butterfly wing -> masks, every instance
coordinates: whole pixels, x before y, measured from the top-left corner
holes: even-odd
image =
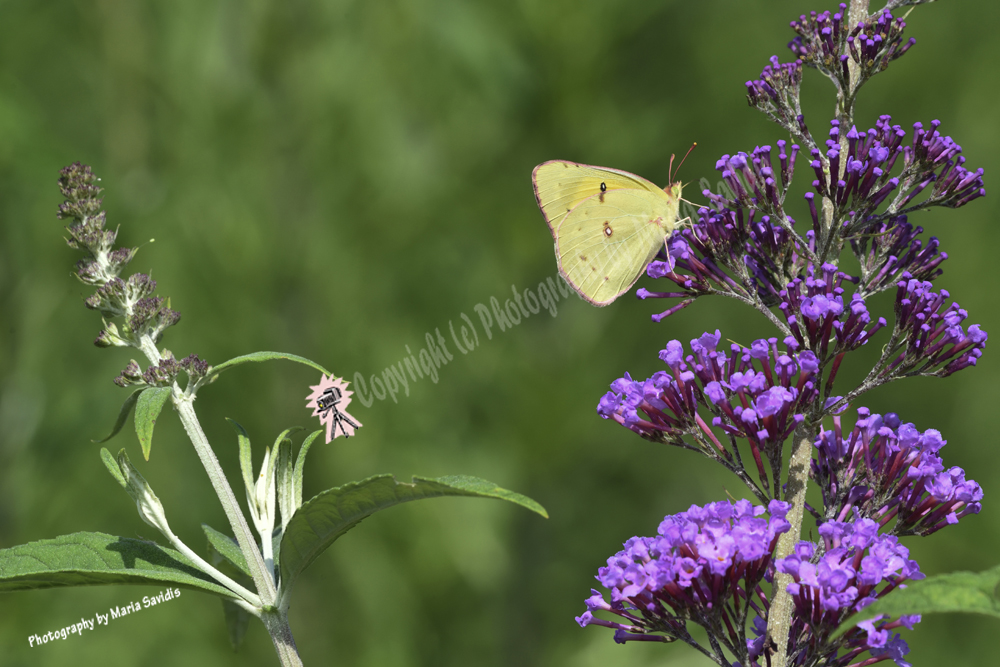
[[[532,178],[536,200],[554,238],[566,215],[588,198],[619,189],[635,189],[664,194],[656,185],[639,176],[624,171],[595,166],[585,165],[567,161],[553,160],[538,165],[533,171]]]
[[[653,186],[655,190],[628,188],[609,190],[587,198],[562,216],[562,220],[555,232],[557,258],[560,272],[567,281],[587,301],[596,306],[608,305],[631,288],[662,245],[665,237],[677,226],[678,199]]]

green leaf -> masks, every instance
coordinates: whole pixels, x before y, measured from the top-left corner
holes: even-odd
[[[222,599],[222,603],[229,639],[234,652],[237,651],[244,638],[250,622],[250,614],[243,608],[228,599]]]
[[[311,367],[322,372],[326,375],[331,375],[328,371],[318,364],[310,360],[300,356],[288,353],[268,351],[262,351],[245,355],[228,360],[212,368],[205,380],[208,381],[217,376],[223,371],[235,366],[252,362],[256,363],[278,359],[284,359],[297,362]]]
[[[1000,618],[1000,600],[998,588],[1000,581],[1000,565],[984,572],[976,573],[964,571],[932,576],[919,581],[907,582],[905,589],[898,589],[868,606],[844,622],[838,629],[834,636],[842,635],[860,622],[881,614],[894,618],[904,615],[944,612],[962,612],[983,614]]]
[[[0,592],[75,586],[123,584],[169,584],[202,591],[231,599],[234,595],[197,569],[178,551],[143,540],[126,538],[94,532],[80,532],[0,550]]]
[[[433,479],[414,477],[412,483],[400,483],[391,475],[380,475],[322,492],[304,503],[293,516],[286,529],[281,542],[280,557],[281,588],[288,591],[301,571],[306,567],[338,538],[365,518],[378,511],[401,503],[427,498],[447,496],[485,497],[503,499],[522,506],[547,518],[547,514],[543,507],[526,496],[501,488],[488,481],[469,476],[452,476]]]
[[[241,585],[252,589],[253,585],[246,566],[245,560],[234,539],[202,523],[203,529],[208,539],[209,562],[215,567]],[[221,599],[229,639],[234,652],[237,651],[245,636],[249,624],[250,614],[242,607],[230,599]]]
[[[235,568],[248,577],[251,576],[244,556],[235,539],[205,524],[201,524],[211,548]]]
[[[239,423],[232,419],[226,418],[236,431],[238,436],[239,460],[247,497],[247,501],[250,507],[251,512],[255,512],[254,495],[254,475],[252,465],[252,453],[251,444],[247,432]]]
[[[118,462],[114,455],[112,455],[108,449],[102,447],[100,451],[100,455],[104,463],[109,471],[122,487],[127,489],[128,484],[121,470]]]
[[[151,447],[151,440],[156,420],[165,402],[171,397],[172,387],[159,387],[157,388],[148,388],[142,391],[138,397],[135,413],[135,422],[136,432],[143,451],[144,458],[148,461]]]
[[[303,427],[297,426],[285,430],[278,435],[271,451],[271,458],[266,474],[270,484],[274,486],[283,529],[287,524],[296,508],[293,504],[292,463],[292,442],[289,436],[303,429]]]
[[[290,444],[291,442],[290,436],[305,429],[301,426],[295,426],[284,430],[277,437],[274,442],[273,450],[277,450],[280,444],[287,440]]]
[[[502,488],[491,482],[477,477],[462,475],[453,475],[436,478],[414,478],[414,482],[420,481],[445,485],[455,490],[464,490],[464,494],[448,493],[444,495],[465,495],[477,497],[490,497],[508,501],[526,508],[540,515],[545,518],[549,518],[546,510],[538,503],[525,495]]]
[[[292,448],[292,443],[290,439],[285,438],[276,446],[276,477],[278,506],[281,516],[281,528],[284,529],[297,508],[294,501],[294,486]]]
[[[137,389],[131,393],[122,405],[116,422],[110,434],[103,438],[98,440],[92,440],[93,443],[100,444],[108,441],[120,432],[127,420],[129,415],[136,403],[140,395],[146,388]]]
[[[302,505],[302,493],[303,473],[305,462],[309,449],[318,436],[324,433],[322,429],[313,432],[304,440],[298,452],[294,466],[294,477],[293,481],[294,487],[294,500],[296,509]]]

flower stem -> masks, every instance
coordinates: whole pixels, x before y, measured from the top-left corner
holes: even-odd
[[[785,518],[791,525],[790,530],[780,535],[774,556],[775,561],[790,556],[801,535],[809,469],[812,456],[812,448],[813,438],[804,423],[796,428],[793,438],[794,446],[790,459],[785,501],[793,505]],[[770,660],[771,667],[785,667],[792,614],[794,610],[792,597],[786,590],[788,585],[794,580],[791,574],[775,573],[774,598],[768,613],[768,645],[776,646],[776,651]]]
[[[172,402],[218,497],[245,559],[258,594],[243,595],[247,591],[231,586],[229,581],[224,583],[248,601],[259,598],[260,609],[254,609],[253,613],[258,614],[270,634],[280,661],[283,667],[301,667],[302,663],[297,651],[287,619],[286,611],[277,607],[277,591],[273,574],[267,566],[243,513],[193,408],[194,396],[183,391],[175,383],[172,395]],[[155,366],[161,360],[161,356],[153,340],[143,335],[136,345]]]
[[[285,610],[276,606],[277,594],[274,578],[267,567],[233,492],[198,420],[193,407],[193,397],[175,392],[173,401],[182,422],[219,498],[246,561],[262,604],[260,616],[271,637],[282,667],[301,667],[302,663],[293,638]]]
[[[166,536],[171,545],[188,558],[197,567],[234,593],[249,605],[260,608],[261,602],[259,597],[224,574],[207,562],[191,549],[175,534],[168,532]]]
[[[273,605],[278,597],[273,576],[266,566],[237,500],[202,428],[193,407],[194,396],[182,391],[175,382],[172,394],[172,402],[218,497],[223,507],[240,548],[246,560],[262,606]],[[140,336],[137,346],[154,366],[160,362],[161,356],[154,341],[148,336]]]
[[[792,506],[786,517],[791,528],[779,537],[774,558],[775,562],[790,555],[801,538],[806,492],[815,436],[806,420],[798,427],[793,436],[793,449],[790,457],[785,498]],[[775,573],[774,598],[768,614],[768,644],[774,647],[775,652],[770,662],[771,667],[786,667],[791,621],[794,610],[793,600],[786,587],[794,580],[791,574]],[[854,93],[859,85],[860,68],[849,58],[848,65],[851,84],[842,93],[835,110],[841,127],[841,152],[846,155],[846,132],[853,122]],[[823,232],[826,236],[822,256],[825,261],[828,248],[835,247],[835,236],[839,235],[832,201],[824,197],[823,208]],[[850,0],[847,22],[848,31],[869,17],[869,0]],[[840,174],[831,174],[832,179],[840,178]],[[841,162],[842,168],[846,168],[846,160]]]
[[[268,572],[260,551],[222,469],[201,427],[193,407],[193,399],[185,395],[179,395],[175,392],[173,402],[183,425],[206,471],[226,514],[238,543],[247,561],[248,568],[263,605],[273,605],[276,599],[276,588],[272,577]]]

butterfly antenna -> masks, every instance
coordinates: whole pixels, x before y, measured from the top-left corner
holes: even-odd
[[[688,156],[691,152],[698,144],[694,141],[691,146],[678,166],[678,172],[681,167]],[[671,159],[670,167],[672,171],[673,156],[672,154]],[[669,178],[672,183],[673,180],[672,175],[670,175]]]
[[[151,244],[155,243],[155,238],[152,238],[148,240],[148,242],[141,244],[134,249],[137,250],[142,247],[148,244]],[[118,230],[118,228],[117,227],[116,230],[116,234]]]

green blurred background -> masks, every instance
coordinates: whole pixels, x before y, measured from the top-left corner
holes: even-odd
[[[800,2],[354,1],[0,1],[0,547],[82,530],[156,538],[100,463],[93,439],[107,433],[127,392],[110,383],[131,355],[91,346],[101,321],[81,304],[88,291],[69,274],[78,255],[63,244],[55,181],[62,166],[80,159],[102,176],[110,227],[121,225],[120,243],[143,246],[130,269],[151,272],[184,319],[163,340],[178,356],[196,353],[214,364],[252,350],[282,350],[310,357],[346,376],[375,374],[424,345],[424,336],[484,304],[555,275],[551,239],[531,196],[530,172],[540,161],[561,158],[628,169],[665,184],[670,155],[700,144],[680,173],[685,182],[714,177],[717,156],[781,139],[779,129],[747,106],[743,87],[793,35],[787,22],[804,11],[833,7]],[[305,663],[391,667],[465,665],[707,665],[685,646],[615,645],[609,631],[575,625],[597,569],[632,534],[652,534],[663,515],[744,490],[695,454],[655,446],[596,416],[593,408],[611,381],[627,370],[644,378],[660,367],[656,352],[672,337],[686,341],[710,329],[743,343],[769,333],[764,320],[732,301],[704,300],[660,325],[648,320],[664,304],[625,298],[602,310],[573,298],[500,334],[441,369],[439,381],[412,383],[409,396],[351,408],[365,425],[358,437],[312,450],[306,494],[378,473],[481,476],[538,499],[552,515],[547,521],[513,506],[485,500],[443,499],[391,509],[349,533],[307,571],[292,602],[291,623]],[[29,649],[27,639],[160,589],[102,587],[9,594],[0,598],[0,665],[274,665],[270,639],[255,621],[239,654],[229,649],[218,600],[194,592],[67,641]],[[935,118],[963,146],[970,165],[997,174],[1000,47],[988,3],[947,1],[916,9],[907,22],[918,46],[865,88],[856,117],[867,128],[884,112],[905,126]],[[964,466],[986,491],[985,512],[930,538],[905,540],[926,573],[985,568],[1000,562],[996,497],[1000,477],[988,417],[996,412],[998,365],[989,352],[978,367],[944,380],[920,378],[872,392],[863,404],[945,434],[945,464]],[[201,420],[233,482],[238,481],[235,438],[224,417],[240,420],[259,449],[289,425],[317,426],[302,405],[315,372],[278,362],[230,372],[198,398]],[[998,199],[992,194],[959,211],[938,211],[916,216],[952,257],[940,281],[987,331],[1000,331],[993,253]],[[200,523],[227,524],[177,420],[167,411],[159,422],[150,463],[140,463],[183,539],[201,549]],[[914,664],[995,664],[995,620],[937,615],[907,634]],[[832,88],[809,70],[803,86],[808,123],[821,134],[832,110]],[[843,370],[844,379],[859,378],[878,350],[873,345]],[[142,459],[132,431],[109,443]]]

